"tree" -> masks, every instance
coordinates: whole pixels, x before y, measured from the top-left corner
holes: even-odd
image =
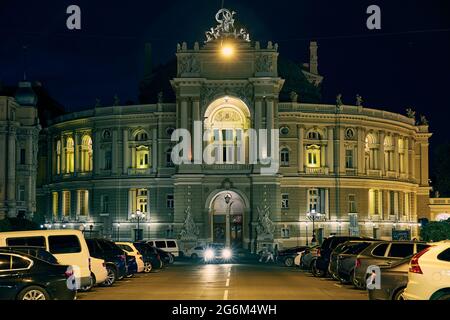
[[[0,232],[17,231],[39,230],[40,226],[36,223],[32,221],[26,219],[20,218],[6,218],[2,220],[0,220]]]
[[[450,239],[450,219],[446,220],[448,221],[432,222],[428,223],[426,226],[422,227],[420,234],[423,241],[431,242],[429,241],[435,242]]]

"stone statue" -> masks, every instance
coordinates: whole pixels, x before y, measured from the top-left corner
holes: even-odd
[[[266,237],[273,237],[273,234],[275,230],[275,226],[271,219],[270,218],[270,209],[266,204],[262,210],[258,205],[257,209],[259,214],[258,219],[257,231],[259,236]]]
[[[119,106],[120,104],[120,100],[117,94],[114,95],[114,100],[113,105],[115,106]]]
[[[416,117],[416,112],[414,111],[410,108],[408,108],[407,110],[406,108],[406,113],[408,118],[413,119],[417,118]]]
[[[338,94],[336,98],[336,107],[337,111],[341,111],[342,109],[343,102],[342,99],[342,94]]]
[[[298,94],[294,91],[293,90],[290,94],[291,101],[294,103],[298,102]]]
[[[182,231],[180,232],[180,236],[181,240],[188,241],[196,241],[198,237],[200,232],[198,227],[195,223],[194,219],[193,219],[190,206],[188,206],[185,211],[186,216]]]
[[[205,33],[206,37],[206,43],[221,38],[232,36],[236,39],[242,39],[250,43],[250,37],[247,31],[243,28],[236,30],[234,25],[235,21],[234,17],[236,13],[235,11],[231,11],[227,9],[223,8],[218,11],[215,17],[216,20],[219,24],[215,28],[211,26],[211,29]]]
[[[356,96],[356,105],[358,106],[362,106],[363,102],[364,102],[362,96],[361,97],[358,93]]]
[[[420,120],[420,125],[424,125],[425,126],[429,125],[429,123],[427,119],[424,115],[421,115]]]
[[[163,103],[163,93],[162,91],[158,93],[157,97],[158,103]]]

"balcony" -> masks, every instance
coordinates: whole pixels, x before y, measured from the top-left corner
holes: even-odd
[[[357,169],[353,168],[346,168],[346,175],[349,176],[356,176],[357,174]]]
[[[128,171],[128,175],[148,175],[152,174],[152,169],[150,168],[145,168],[141,169],[135,168],[129,168]]]
[[[329,169],[326,167],[313,168],[311,167],[306,167],[305,170],[306,174],[311,175],[328,175],[329,173]]]
[[[382,175],[382,174],[381,170],[369,169],[367,171],[367,175],[373,177],[381,177]]]
[[[389,178],[391,178],[395,179],[399,176],[397,176],[397,172],[393,171],[387,171],[386,173],[386,177]]]

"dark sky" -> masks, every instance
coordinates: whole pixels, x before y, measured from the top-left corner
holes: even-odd
[[[237,19],[249,29],[252,39],[263,41],[272,40],[279,43],[281,54],[298,62],[307,60],[309,40],[317,40],[319,44],[319,70],[326,78],[323,90],[324,102],[333,103],[337,92],[344,94],[344,102],[353,104],[356,93],[363,95],[366,106],[404,113],[407,105],[428,116],[434,136],[433,141],[450,141],[448,113],[450,102],[450,1],[425,0],[365,1],[307,0],[287,1],[225,0],[225,6],[238,12]],[[0,81],[11,86],[22,78],[24,67],[23,44],[28,46],[26,68],[29,80],[42,82],[49,90],[51,95],[71,111],[93,107],[96,97],[100,97],[104,104],[111,104],[115,93],[123,100],[137,101],[139,79],[142,77],[144,61],[143,50],[145,42],[153,42],[154,64],[165,62],[174,56],[177,42],[187,41],[191,47],[194,41],[204,41],[204,31],[215,25],[214,15],[221,6],[221,0],[119,1],[42,0],[36,1],[0,0]],[[382,10],[382,31],[369,31],[366,27],[366,8],[371,4],[378,4]],[[69,31],[66,27],[66,8],[71,4],[80,5],[82,12],[82,31]]]

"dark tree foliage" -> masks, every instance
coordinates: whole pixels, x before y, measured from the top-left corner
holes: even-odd
[[[280,57],[278,63],[278,72],[280,77],[286,80],[280,94],[280,101],[285,102],[291,101],[290,95],[294,90],[299,96],[299,101],[309,103],[317,103],[321,101],[321,94],[320,89],[308,82],[305,76],[302,72],[300,65],[286,59]],[[175,58],[166,64],[158,66],[150,77],[142,81],[140,87],[140,93],[139,97],[140,103],[156,103],[158,99],[158,94],[163,91],[163,102],[175,102],[175,94],[170,84],[170,80],[176,77],[177,69],[177,64]]]
[[[0,232],[17,231],[39,230],[40,226],[36,223],[32,221],[22,218],[6,218],[2,220],[0,220]]]
[[[421,239],[424,241],[430,242],[431,241],[436,242],[450,239],[450,219],[446,221],[436,222],[431,222],[429,223],[425,226],[421,228],[421,233],[420,231]]]
[[[441,197],[450,197],[450,163],[449,159],[450,153],[450,144],[449,142],[436,146],[434,153],[434,158],[433,162],[434,172],[432,182],[433,180],[433,185],[434,191],[438,191]]]

